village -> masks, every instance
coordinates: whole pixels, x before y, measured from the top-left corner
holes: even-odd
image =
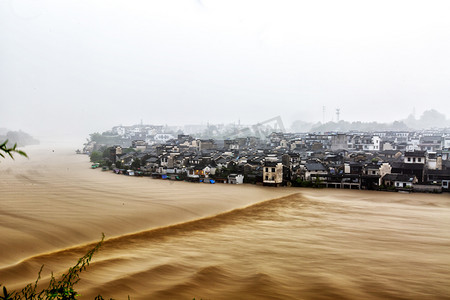
[[[164,133],[161,127],[146,127],[137,125],[128,128],[114,127],[110,134],[116,138],[107,140],[91,139],[85,146],[83,152],[90,155],[95,167],[100,166],[105,170],[112,170],[118,174],[141,176],[149,176],[166,180],[181,180],[194,182],[242,184],[246,183],[270,186],[321,187],[330,188],[440,193],[449,191],[450,177],[450,135],[448,130],[406,131],[357,132],[343,133],[295,133],[273,132],[265,136],[250,136],[221,139],[204,139],[185,134]]]

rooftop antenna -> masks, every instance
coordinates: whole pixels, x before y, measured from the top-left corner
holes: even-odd
[[[340,110],[341,109],[337,108],[336,111],[337,122],[339,122]]]

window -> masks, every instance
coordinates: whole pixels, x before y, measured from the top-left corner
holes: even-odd
[[[416,162],[416,158],[414,156],[413,161],[414,162]]]
[[[409,158],[408,156],[408,162],[412,161],[411,160],[410,156]]]
[[[418,162],[421,162],[421,158],[418,158]]]
[[[268,180],[268,175],[266,175],[265,178],[265,180]]]
[[[265,170],[267,172],[269,172],[269,168],[266,167]],[[267,179],[267,178],[266,177],[266,179]]]
[[[275,168],[272,168],[272,172],[275,172]]]

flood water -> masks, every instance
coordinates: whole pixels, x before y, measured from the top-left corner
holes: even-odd
[[[0,282],[11,288],[19,288],[35,280],[41,264],[45,265],[42,275],[44,285],[51,271],[59,274],[71,266],[105,233],[107,239],[76,287],[82,299],[91,299],[98,294],[119,299],[179,299],[321,299],[450,299],[450,194],[433,195],[339,190],[319,190],[300,188],[271,188],[252,186],[208,185],[129,177],[90,169],[87,157],[73,154],[69,151],[54,151],[41,146],[29,150],[30,160],[19,158],[14,162],[8,161],[0,163],[2,200],[0,226]]]

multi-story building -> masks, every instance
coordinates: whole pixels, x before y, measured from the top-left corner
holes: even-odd
[[[282,184],[283,182],[283,166],[281,162],[273,161],[269,160],[264,163],[263,172],[263,184],[266,185],[271,185],[278,186]]]

